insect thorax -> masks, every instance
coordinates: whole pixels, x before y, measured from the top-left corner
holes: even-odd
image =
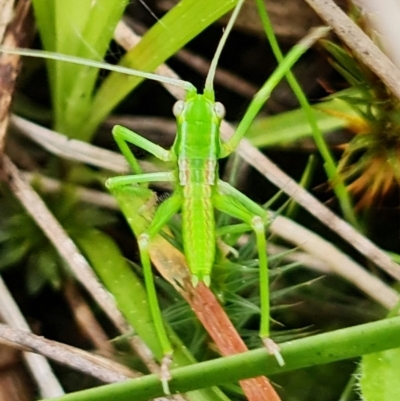
[[[194,159],[178,158],[178,168],[179,184],[182,186],[192,186],[190,187],[202,186],[206,191],[205,187],[214,186],[218,177],[218,170],[217,159]]]

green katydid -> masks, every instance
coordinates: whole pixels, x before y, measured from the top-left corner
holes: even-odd
[[[275,353],[279,362],[283,363],[278,350],[269,338],[269,290],[268,267],[266,252],[265,228],[268,223],[266,211],[239,191],[218,178],[218,160],[226,157],[236,149],[244,135],[251,121],[276,85],[288,70],[307,49],[312,41],[294,47],[285,59],[255,97],[234,135],[224,143],[220,137],[220,124],[224,116],[224,107],[214,99],[213,79],[218,59],[231,28],[244,0],[239,0],[237,5],[219,44],[208,74],[203,94],[198,94],[195,87],[190,83],[130,69],[73,57],[29,50],[0,49],[5,52],[84,64],[159,81],[183,87],[186,91],[185,101],[178,101],[175,105],[173,111],[177,121],[177,132],[175,142],[169,151],[151,142],[137,134],[121,126],[114,127],[113,134],[121,151],[126,158],[134,174],[128,176],[114,177],[107,181],[108,188],[113,189],[122,187],[135,189],[137,185],[154,182],[172,182],[175,188],[173,194],[159,206],[148,228],[138,238],[139,247],[151,312],[164,355],[163,367],[167,367],[172,355],[172,348],[164,327],[154,284],[148,247],[152,240],[176,213],[182,212],[183,248],[191,273],[194,286],[200,281],[209,286],[215,256],[217,237],[214,215],[215,209],[243,222],[238,226],[242,232],[244,227],[255,232],[259,259],[261,312],[260,336],[269,351]],[[129,142],[147,151],[159,159],[173,163],[174,167],[170,172],[143,173],[136,159],[129,149]],[[164,389],[168,389],[167,382],[163,379]]]
[[[244,0],[240,0],[235,9],[219,44],[208,73],[203,94],[198,94],[196,89],[185,82],[186,95],[185,100],[180,100],[174,105],[173,112],[177,121],[177,131],[175,140],[170,150],[168,151],[122,126],[115,126],[113,130],[114,137],[121,151],[129,162],[134,175],[110,178],[106,183],[109,189],[154,182],[170,182],[174,184],[174,193],[160,205],[148,227],[138,238],[139,250],[153,317],[164,353],[164,366],[169,363],[172,352],[172,348],[165,330],[157,300],[149,253],[149,245],[152,240],[176,213],[182,212],[182,231],[184,252],[191,274],[193,287],[201,281],[209,287],[215,256],[217,237],[214,214],[215,209],[244,222],[247,229],[254,230],[258,249],[260,280],[261,318],[260,335],[269,352],[274,353],[279,363],[283,365],[283,360],[279,353],[279,349],[269,338],[269,283],[266,250],[265,228],[268,223],[266,211],[227,183],[220,180],[218,176],[218,160],[226,157],[234,151],[248,128],[242,125],[226,143],[222,141],[220,135],[220,125],[225,113],[224,106],[214,100],[213,79],[218,59],[228,35]],[[147,151],[160,160],[173,163],[174,167],[172,171],[144,174],[127,143],[131,143]],[[265,101],[269,93],[290,67],[306,49],[306,46],[295,49],[286,61],[286,65],[259,92]],[[239,227],[243,231],[243,223]]]

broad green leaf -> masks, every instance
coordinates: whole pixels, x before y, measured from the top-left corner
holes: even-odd
[[[286,112],[273,116],[256,119],[247,132],[246,138],[250,140],[253,145],[258,147],[279,146],[283,146],[292,145],[294,141],[302,139],[306,137],[312,137],[312,131],[306,115],[302,109],[295,110]],[[321,103],[312,107],[317,124],[320,130],[325,134],[341,128],[348,126],[351,119],[358,117],[353,108],[349,106],[346,102],[340,99],[332,99]]]
[[[113,35],[116,24],[120,19],[128,1],[124,0],[111,1],[107,0],[34,0],[33,3],[35,15],[44,48],[49,51],[102,61]],[[79,131],[76,131],[85,119],[92,104],[92,96],[99,71],[86,66],[48,60],[50,83],[54,108],[55,130],[79,138]]]
[[[162,352],[154,332],[154,328],[147,302],[147,296],[140,279],[133,271],[119,249],[110,237],[96,230],[88,230],[75,237],[76,242],[84,252],[94,269],[116,301],[118,307],[121,311],[134,330],[144,341],[158,359],[162,359]]]

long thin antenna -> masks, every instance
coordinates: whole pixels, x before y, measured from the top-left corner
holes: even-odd
[[[239,0],[237,3],[228,23],[221,38],[211,63],[209,71],[206,79],[205,86],[205,90],[213,92],[213,85],[215,73],[219,59],[228,37],[231,31],[239,13],[242,6],[245,0]]]
[[[157,81],[160,82],[169,84],[183,88],[188,91],[194,91],[197,89],[189,82],[180,80],[138,70],[121,66],[109,64],[101,61],[90,60],[74,56],[59,53],[55,53],[39,50],[20,48],[7,48],[0,46],[0,53],[12,54],[31,57],[61,61],[107,70],[121,73],[132,76],[136,76]]]

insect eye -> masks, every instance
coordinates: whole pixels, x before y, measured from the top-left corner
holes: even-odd
[[[182,100],[178,100],[174,105],[172,111],[175,117],[179,117],[182,113],[184,109],[185,105],[185,102]]]
[[[216,102],[214,106],[214,110],[218,118],[223,119],[225,116],[226,112],[225,108],[223,104],[219,102]]]

